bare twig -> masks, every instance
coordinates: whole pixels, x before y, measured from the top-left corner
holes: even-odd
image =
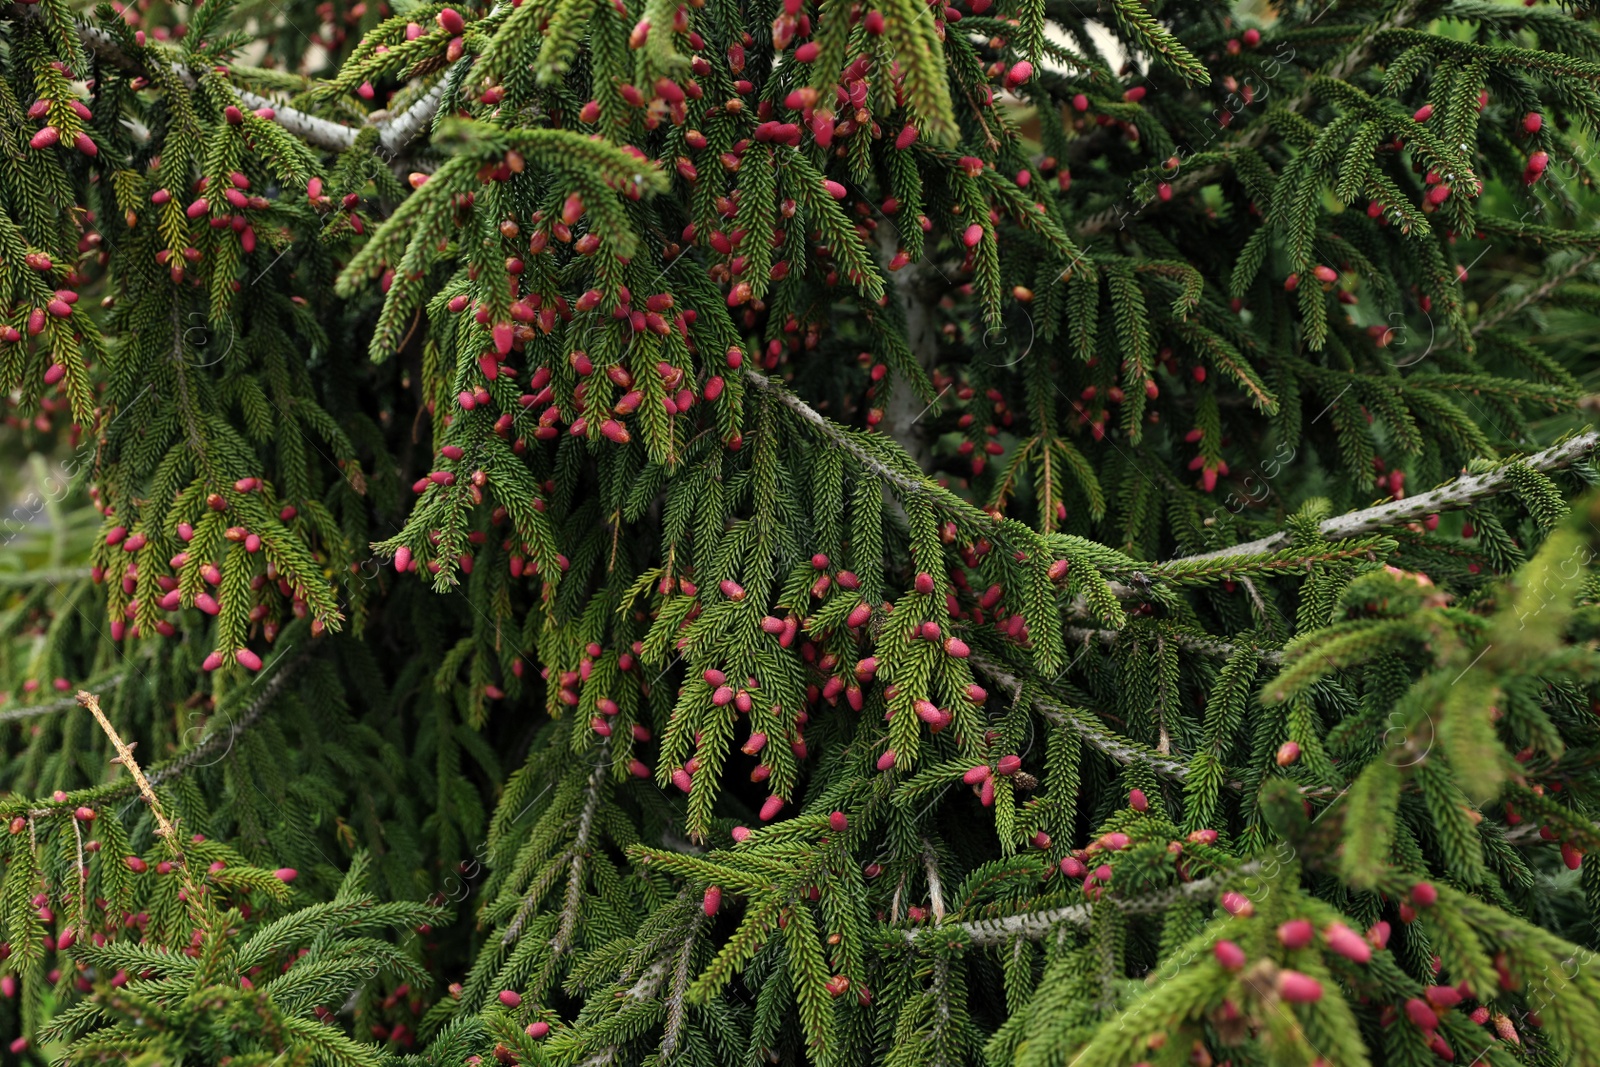
[[[943,922],[946,913],[937,861],[932,844],[927,838],[923,838],[922,858],[929,889],[931,909],[935,923]]]
[[[76,695],[77,703],[88,709],[110,741],[118,754],[111,762],[121,764],[127,769],[139,793],[151,811],[157,825],[156,833],[170,843],[175,851],[181,851],[175,842],[176,829],[166,816],[152,785],[134,758],[131,746],[126,743],[101,709],[97,697],[86,691],[79,691]]]
[[[101,709],[97,697],[86,691],[79,691],[76,696],[79,704],[88,709],[117,752],[112,762],[121,764],[128,772],[156,823],[156,833],[164,842],[172,857],[181,881],[183,897],[188,909],[199,925],[204,925],[201,895],[191,873],[174,823],[168,819],[151,782],[139,766],[133,754],[132,746],[126,743]],[[72,820],[76,832],[78,820]],[[80,859],[80,870],[85,869]]]

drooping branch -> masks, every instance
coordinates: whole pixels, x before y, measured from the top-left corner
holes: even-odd
[[[687,991],[694,975],[692,969],[694,950],[707,918],[701,913],[693,913],[688,931],[674,962],[671,982],[665,999],[666,1019],[659,1048],[662,1062],[670,1062],[679,1049],[687,1013]]]
[[[946,912],[937,860],[932,842],[925,837],[921,840],[923,847],[921,855],[928,887],[933,918],[936,923],[943,922]]]
[[[863,446],[855,439],[852,432],[827,418],[775,379],[747,368],[746,377],[756,387],[772,395],[820,433],[833,445],[846,453],[869,472],[908,496],[919,498],[968,522],[991,522],[990,516],[954,494],[938,486],[925,476],[918,478],[892,466]]]
[[[45,584],[57,586],[90,578],[92,572],[89,567],[73,568],[33,568],[0,577],[0,589],[6,590],[32,588]]]
[[[601,761],[591,774],[588,784],[588,794],[571,851],[571,864],[566,895],[559,927],[553,942],[553,953],[560,955],[569,950],[582,906],[584,862],[590,847],[590,838],[598,812],[607,766]]]
[[[1153,196],[1147,201],[1131,205],[1131,210],[1119,205],[1105,209],[1086,219],[1077,227],[1078,234],[1091,235],[1124,228],[1127,219],[1164,203],[1181,202],[1182,194],[1191,193],[1216,180],[1226,168],[1214,164],[1180,176],[1170,183],[1173,196],[1165,200]],[[1371,59],[1376,38],[1384,31],[1403,28],[1415,20],[1424,4],[1419,0],[1409,0],[1397,7],[1391,14],[1324,70],[1322,76],[1333,81],[1344,81]],[[1253,148],[1263,144],[1270,130],[1267,123],[1257,121],[1235,142],[1235,147]],[[1284,106],[1289,112],[1298,114],[1314,102],[1312,92],[1305,90]]]
[[[906,326],[906,344],[912,356],[925,373],[931,372],[939,357],[939,337],[936,307],[937,299],[927,292],[931,263],[911,263],[891,273],[892,297],[898,301]],[[884,429],[922,469],[927,469],[932,464],[932,452],[926,435],[918,427],[918,422],[930,408],[907,381],[898,381],[890,394],[884,413]],[[878,232],[881,260],[887,273],[899,246],[899,232],[886,218],[881,220]]]
[[[314,116],[293,108],[282,106],[267,98],[246,90],[234,89],[241,105],[253,111],[270,108],[272,121],[313,147],[342,152],[353,145],[362,129]],[[444,90],[442,81],[403,112],[370,125],[378,129],[382,147],[391,154],[400,152],[431,122],[443,98]],[[79,24],[79,34],[86,47],[102,61],[127,71],[139,73],[143,70],[137,60],[127,54],[113,35],[100,27]],[[172,63],[173,74],[192,90],[198,84],[194,76],[182,63]]]
[[[297,668],[311,654],[304,650],[292,658],[274,661],[278,668],[272,676],[258,683],[260,687],[237,717],[231,718],[226,728],[213,730],[193,746],[147,772],[145,776],[151,785],[159,785],[194,768],[213,755],[226,755],[234,745],[263,715]],[[80,804],[100,804],[135,795],[140,791],[132,778],[118,784],[91,788],[67,794],[65,800],[33,801],[27,815],[38,818],[69,814]]]
[[[64,697],[40,703],[15,708],[0,713],[0,723],[13,722],[53,714],[79,706],[80,702],[77,697]],[[85,684],[94,689],[114,689],[122,684],[126,677],[126,672],[117,671]]]
[[[577,829],[567,855],[569,864],[567,882],[559,927],[552,941],[553,951],[558,956],[569,950],[582,907],[584,863],[590,848],[590,839],[599,810],[608,765],[603,761],[596,764],[585,785],[586,795],[584,805],[578,817]],[[536,879],[502,936],[502,944],[510,944],[518,939],[527,920],[531,917],[539,899],[543,894],[546,884]]]
[[[1472,327],[1470,332],[1475,337],[1531,306],[1542,304],[1558,287],[1575,277],[1600,258],[1600,249],[1594,249],[1577,258],[1540,284],[1516,299],[1500,305],[1494,305]]]
[[[1192,652],[1224,659],[1231,657],[1238,648],[1235,644],[1220,639],[1195,634],[1173,633],[1164,636],[1175,645]],[[1067,639],[1082,644],[1097,642],[1109,646],[1127,639],[1129,634],[1117,630],[1067,627],[1064,632]],[[1261,648],[1254,651],[1259,662],[1269,665],[1279,665],[1282,661],[1282,653],[1275,649]]]
[[[1092,747],[1119,763],[1127,765],[1138,763],[1148,767],[1155,773],[1179,782],[1186,780],[1190,772],[1188,765],[1114,732],[1083,710],[1062,705],[1037,695],[1031,702],[1032,709],[1043,718],[1073,731]],[[985,656],[975,653],[970,655],[968,662],[1002,689],[1014,702],[1022,697],[1023,683],[1013,672]],[[1298,792],[1305,798],[1328,797],[1337,791],[1325,785],[1301,785]],[[1239,792],[1246,786],[1241,776],[1229,776],[1222,783],[1225,788]],[[1257,654],[1266,663],[1281,663],[1281,655],[1263,649]],[[1103,631],[1121,637],[1115,631]]]
[[[747,380],[773,396],[869,472],[902,493],[916,498],[968,522],[992,522],[992,516],[924,477],[920,479],[888,463],[857,440],[854,432],[827,418],[774,378],[746,369]],[[1342,540],[1419,519],[1445,508],[1466,505],[1452,502],[1451,489],[1467,502],[1501,491],[1507,482],[1504,471],[1462,478],[1428,494],[1333,518],[1323,524],[1324,535],[1330,540]],[[1162,566],[1238,556],[1265,555],[1289,546],[1289,535],[1281,533],[1242,545],[1151,565],[1146,569],[1155,574]],[[1595,448],[1598,436],[1590,432],[1522,461],[1528,466],[1543,471],[1568,465]],[[1148,599],[1149,590],[1109,578],[1107,585],[1113,596],[1125,600]],[[1071,609],[1075,616],[1088,617],[1087,602],[1081,598]],[[1275,561],[1281,569],[1300,568],[1300,559]]]
[[[1140,763],[1148,766],[1157,773],[1178,780],[1184,779],[1189,772],[1186,765],[1112,732],[1080,711],[1037,697],[1032,702],[1033,710],[1042,716],[1074,731],[1087,743],[1119,763],[1127,764]],[[969,661],[972,665],[1004,690],[1014,702],[1022,698],[1023,682],[1004,667],[982,655],[972,654]]]
[[[1084,903],[985,920],[947,924],[941,930],[960,929],[976,947],[1002,944],[1017,938],[1036,940],[1043,938],[1064,922],[1087,928],[1095,907],[1113,904],[1127,914],[1150,914],[1164,911],[1180,899],[1207,896],[1235,876],[1256,872],[1261,865],[1252,861],[1227,874],[1200,879],[1161,892],[1126,898],[1109,898],[1101,904]],[[907,942],[915,942],[922,929],[910,929],[903,932]]]
[[[311,655],[307,650],[286,661],[280,661],[276,672],[262,684],[260,689],[237,717],[233,718],[225,729],[213,731],[191,748],[156,768],[150,774],[151,783],[157,784],[178,776],[197,766],[202,760],[219,753],[226,755],[236,743],[264,714],[299,666]]]
[[[1320,526],[1321,535],[1329,540],[1340,540],[1406,524],[1443,511],[1462,509],[1499,494],[1510,487],[1507,463],[1487,472],[1463,476],[1424,493],[1327,519]],[[1586,458],[1600,445],[1600,431],[1591,430],[1576,435],[1562,442],[1515,462],[1534,471],[1545,472],[1565,468]],[[1286,547],[1292,540],[1286,530],[1247,543],[1180,558],[1186,562],[1267,553]]]

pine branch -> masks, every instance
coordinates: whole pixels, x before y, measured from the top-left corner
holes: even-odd
[[[1329,540],[1339,540],[1358,536],[1420,520],[1442,511],[1466,508],[1512,487],[1512,480],[1506,471],[1513,461],[1509,461],[1486,473],[1465,475],[1426,492],[1324,520],[1319,527],[1322,536]],[[1589,430],[1579,434],[1530,456],[1514,460],[1517,466],[1543,472],[1561,469],[1583,460],[1600,445],[1600,431]],[[1251,542],[1182,558],[1170,562],[1186,562],[1261,554],[1276,551],[1290,544],[1291,536],[1287,530]]]

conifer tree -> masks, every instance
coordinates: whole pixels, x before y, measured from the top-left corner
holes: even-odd
[[[35,1],[0,8],[0,371],[13,490],[0,552],[0,1063],[267,1065],[1308,1065],[1600,1064],[1600,779],[1600,432],[1600,230],[1594,216],[1600,41],[1588,0],[952,0],[307,0]]]

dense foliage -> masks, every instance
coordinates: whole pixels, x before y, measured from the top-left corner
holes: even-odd
[[[0,352],[15,503],[0,542],[0,1062],[227,1065],[564,1064],[1407,1065],[1600,1063],[1600,872],[1583,858],[1600,840],[1600,498],[1585,399],[1600,383],[1593,147],[1600,124],[1600,34],[1583,5],[1452,0],[690,0],[119,2],[33,1],[0,8]]]

